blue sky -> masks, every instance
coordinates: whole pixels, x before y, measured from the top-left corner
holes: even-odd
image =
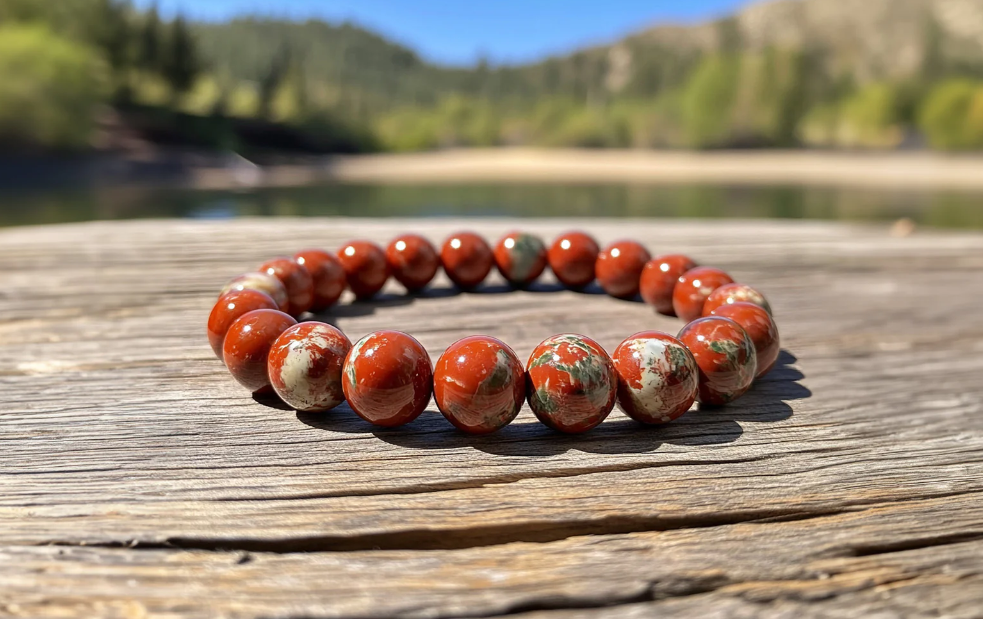
[[[667,21],[693,21],[726,13],[743,4],[747,0],[609,0],[605,2],[581,0],[277,0],[156,0],[162,12],[170,15],[178,10],[195,19],[218,20],[241,14],[258,14],[281,18],[301,19],[319,17],[331,21],[350,20],[416,49],[429,59],[445,63],[459,64],[472,62],[482,53],[495,62],[515,62],[531,60],[553,53],[564,52],[586,44],[605,42],[655,23]],[[139,6],[147,6],[155,0],[135,0]]]

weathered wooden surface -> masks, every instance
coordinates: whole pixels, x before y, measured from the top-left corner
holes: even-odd
[[[924,232],[893,239],[886,230],[814,223],[611,221],[563,222],[592,229],[603,242],[630,234],[657,251],[684,251],[766,291],[775,307],[786,350],[778,367],[739,403],[720,410],[692,412],[668,427],[646,430],[616,412],[598,430],[580,437],[557,436],[539,425],[527,410],[503,433],[475,439],[456,432],[433,410],[402,430],[375,431],[345,409],[322,415],[301,415],[254,400],[234,384],[205,343],[204,320],[222,282],[268,257],[308,246],[333,247],[354,236],[384,240],[411,228],[438,240],[463,225],[493,238],[517,223],[493,220],[448,221],[250,220],[230,222],[140,222],[0,230],[0,616],[277,616],[416,617],[525,615],[538,617],[753,616],[981,616],[983,601],[983,236]],[[547,282],[536,291],[505,294],[497,279],[485,293],[452,296],[444,279],[427,298],[404,299],[396,286],[377,304],[342,305],[327,317],[354,338],[381,327],[408,330],[436,356],[460,335],[482,332],[506,339],[523,358],[548,334],[581,331],[611,349],[627,334],[652,327],[674,332],[681,325],[638,304],[556,290]],[[549,237],[559,231],[558,222],[531,221],[520,224]]]

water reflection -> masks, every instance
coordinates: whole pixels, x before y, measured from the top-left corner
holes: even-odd
[[[242,216],[407,216],[616,217],[768,218],[864,221],[891,221],[905,216],[924,226],[983,229],[983,192],[950,192],[793,186],[653,185],[470,184],[466,185],[331,185],[291,188],[258,189],[249,192],[127,189],[49,193],[15,194],[0,198],[0,226],[112,219],[153,218],[230,218]]]

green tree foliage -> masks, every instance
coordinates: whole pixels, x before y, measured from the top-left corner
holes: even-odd
[[[384,146],[399,151],[425,150],[450,147],[484,147],[498,145],[503,139],[503,119],[497,109],[486,101],[458,96],[448,96],[434,109],[404,109],[385,116],[375,126]]]
[[[472,67],[441,66],[421,58],[414,51],[353,25],[251,18],[204,24],[162,19],[155,7],[139,11],[127,0],[0,0],[0,24],[42,25],[51,37],[86,49],[102,61],[109,90],[119,108],[150,106],[165,112],[160,118],[210,117],[231,126],[283,124],[287,129],[317,131],[318,143],[402,150],[522,144],[569,147],[704,148],[815,146],[861,148],[892,148],[917,127],[935,148],[964,149],[981,147],[979,79],[983,59],[946,39],[952,33],[929,12],[897,12],[897,19],[922,19],[922,59],[899,73],[887,70],[892,59],[861,58],[837,40],[805,40],[801,47],[774,40],[772,48],[748,37],[740,19],[728,18],[691,29],[667,28],[631,36],[611,46],[594,47],[524,65],[498,65],[484,57]]]
[[[809,97],[807,79],[804,74],[806,56],[801,52],[769,49],[759,53],[749,54],[708,56],[697,67],[684,87],[680,109],[686,144],[700,148],[730,146],[793,146],[797,141],[797,129]]]
[[[906,88],[902,85],[883,82],[871,84],[848,94],[836,101],[817,105],[811,109],[800,124],[800,134],[805,143],[816,146],[858,148],[892,148],[898,146],[904,137],[904,120],[906,113]]]
[[[739,78],[732,108],[729,112],[730,126],[730,144],[752,146],[793,146],[796,141],[796,131],[806,100],[806,80],[803,74],[804,55],[798,52],[770,49],[758,54],[746,54],[739,57]]]
[[[813,105],[799,123],[798,130],[798,137],[805,145],[817,147],[832,147],[838,145],[839,125],[839,105],[835,102],[826,102]]]
[[[579,106],[564,115],[551,131],[541,133],[535,141],[540,145],[556,147],[593,148],[629,147],[631,140],[630,131],[625,116],[614,108],[585,107]]]
[[[841,106],[840,119],[841,144],[847,146],[893,147],[900,143],[903,136],[900,124],[900,98],[898,88],[894,85],[886,83],[876,83],[861,89],[844,101]]]
[[[114,91],[125,98],[132,87],[133,74],[135,70],[164,79],[179,96],[191,88],[201,69],[198,43],[186,21],[180,17],[166,24],[161,21],[155,7],[143,13],[136,11],[128,0],[0,0],[0,23],[17,23],[42,25],[53,34],[85,45],[95,50],[102,58],[110,70],[110,78]]]
[[[662,93],[653,99],[637,99],[618,102],[613,111],[622,118],[625,129],[628,133],[629,146],[636,148],[656,148],[663,149],[680,147],[686,145],[686,138],[679,120],[683,115],[683,94],[680,88]]]
[[[160,72],[164,66],[163,59],[164,41],[163,26],[159,16],[157,6],[153,5],[147,12],[140,27],[138,63],[141,69],[155,73]]]
[[[194,27],[203,63],[216,68],[230,79],[239,82],[279,85],[288,70],[300,70],[315,105],[355,117],[364,112],[377,113],[398,107],[431,106],[440,102],[441,93],[459,90],[471,74],[464,70],[443,70],[424,62],[412,51],[350,24],[335,26],[317,20],[300,23],[276,20],[236,19],[224,24],[199,24]],[[290,67],[283,60],[286,49],[290,51],[296,66]],[[278,88],[267,86],[269,99]]]
[[[196,44],[188,25],[183,17],[179,16],[170,23],[165,52],[161,69],[162,74],[171,87],[174,98],[178,99],[186,93],[193,85],[201,70],[201,66],[196,49]]]
[[[696,69],[685,87],[683,97],[683,124],[687,141],[691,145],[697,147],[709,147],[726,145],[731,135],[731,113],[737,96],[740,64],[738,57],[715,55],[706,58]]]
[[[272,59],[269,67],[262,77],[259,83],[259,115],[264,118],[270,118],[275,97],[285,84],[292,65],[291,47],[284,45]]]
[[[983,148],[983,83],[959,79],[940,83],[928,96],[921,113],[919,125],[933,147],[946,150],[960,150]]]
[[[87,14],[88,19],[85,25],[86,37],[103,52],[105,58],[113,70],[117,72],[123,72],[131,65],[133,58],[133,42],[135,33],[131,26],[130,7],[128,3],[117,0],[95,0],[92,12]]]
[[[134,14],[129,2],[122,0],[0,0],[0,23],[20,23],[42,25],[56,35],[63,36],[96,48],[110,67],[115,70],[127,68],[132,60],[132,44],[136,35],[131,28],[131,20]]]
[[[2,25],[0,31],[0,140],[9,144],[34,144],[61,149],[79,148],[85,145],[90,138],[95,110],[104,100],[106,92],[106,67],[96,51],[81,44],[62,39],[40,26]]]

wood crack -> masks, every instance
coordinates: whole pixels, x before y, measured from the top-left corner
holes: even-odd
[[[914,539],[902,540],[880,544],[855,545],[851,547],[851,556],[858,557],[864,557],[923,549],[940,547],[969,542],[983,540],[983,530],[977,531],[964,532],[948,535]]]
[[[455,615],[472,619],[490,619],[495,617],[514,616],[539,611],[553,611],[609,608],[692,596],[713,592],[730,584],[734,584],[732,580],[722,575],[711,575],[704,577],[697,577],[661,582],[651,582],[636,594],[613,597],[591,597],[547,596],[529,599],[518,602],[498,612]]]
[[[793,509],[779,507],[672,517],[653,515],[629,515],[566,521],[524,521],[502,525],[462,528],[407,529],[399,531],[345,535],[323,535],[273,538],[172,536],[161,541],[136,539],[124,541],[89,542],[53,541],[42,545],[124,548],[143,550],[177,549],[222,552],[262,552],[276,554],[292,554],[330,552],[457,550],[517,543],[551,543],[581,536],[660,532],[687,529],[699,529],[746,524],[759,525],[810,520],[866,511],[889,505],[980,493],[975,491],[956,491],[894,500],[846,504],[829,508]],[[983,539],[983,530],[955,535],[893,542],[872,546],[848,546],[833,552],[830,556],[857,557],[959,543]]]
[[[860,586],[845,583],[839,588],[830,589],[825,595],[817,595],[816,591],[802,592],[796,585],[824,582],[820,577],[805,579],[793,577],[768,581],[732,579],[720,574],[675,578],[650,582],[645,588],[637,593],[611,597],[546,596],[524,600],[497,612],[491,612],[453,615],[473,619],[492,619],[496,617],[516,616],[539,611],[555,611],[611,608],[635,605],[642,605],[654,615],[658,615],[657,606],[650,603],[715,593],[720,593],[739,598],[745,602],[763,606],[779,600],[814,602],[818,599],[830,600],[847,595],[853,595],[887,586],[895,586],[906,583],[917,583],[925,579],[923,575],[908,575],[882,576],[873,578],[865,584]],[[769,595],[747,595],[749,589],[762,584],[785,586]],[[413,616],[413,613],[400,613],[400,616]],[[449,615],[439,614],[435,617],[445,617]]]
[[[694,577],[652,582],[642,591],[636,594],[613,598],[577,598],[552,596],[522,601],[510,607],[503,612],[480,615],[467,615],[475,619],[480,619],[501,616],[513,616],[538,611],[549,611],[606,608],[700,595],[713,592],[736,582],[722,575],[718,574],[702,577]]]
[[[838,515],[851,510],[839,509],[804,511],[775,508],[748,511],[677,517],[647,516],[619,516],[564,522],[544,522],[526,521],[505,525],[493,525],[460,529],[417,529],[346,536],[336,535],[272,538],[171,537],[159,542],[139,540],[98,543],[55,542],[46,545],[80,546],[153,550],[172,549],[217,551],[260,552],[283,554],[327,552],[355,552],[379,550],[455,550],[518,543],[549,543],[586,535],[608,535],[706,528],[749,523],[769,523],[804,520]]]

